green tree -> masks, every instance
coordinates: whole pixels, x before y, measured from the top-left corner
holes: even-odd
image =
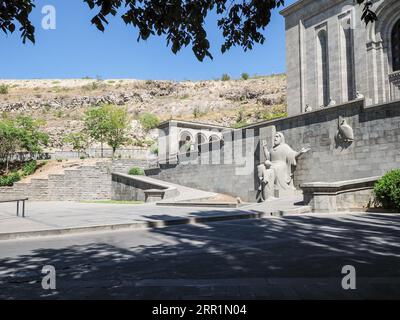
[[[20,145],[20,140],[21,132],[15,125],[14,121],[8,119],[0,121],[0,157],[5,164],[5,171],[7,175],[9,168],[9,161],[12,155],[19,149]]]
[[[48,145],[49,141],[49,136],[45,132],[41,131],[41,127],[45,125],[45,121],[38,119],[34,119],[29,116],[20,116],[16,118],[15,124],[19,128],[20,132],[20,147],[25,151],[32,153],[38,153],[42,152],[42,147]]]
[[[97,107],[91,108],[85,112],[84,117],[84,121],[85,131],[88,135],[93,140],[101,143],[101,157],[103,157],[103,145],[107,139],[108,126],[107,121],[107,111],[104,105],[101,107]]]
[[[148,131],[155,128],[159,125],[160,121],[158,117],[156,115],[149,113],[144,113],[139,117],[139,121],[144,129],[147,131]]]
[[[9,167],[9,161],[13,154],[18,151],[26,151],[32,153],[38,153],[42,152],[42,147],[47,145],[49,140],[48,135],[40,130],[41,126],[45,123],[41,120],[35,120],[28,116],[20,116],[15,119],[7,118],[0,120],[0,157],[6,165],[5,171],[8,173]]]
[[[105,105],[89,109],[85,114],[85,131],[92,139],[101,143],[101,157],[103,157],[103,144],[106,143],[113,149],[113,155],[117,148],[129,142],[128,134],[130,127],[130,119],[126,108],[114,106],[115,105]]]
[[[113,106],[109,105],[110,106],[106,106],[107,112],[107,126],[106,141],[108,145],[112,147],[114,156],[116,149],[130,142],[129,134],[130,124],[130,119],[126,108]]]
[[[205,29],[206,19],[209,15],[216,17],[217,25],[221,30],[225,40],[221,47],[222,53],[234,46],[240,46],[245,50],[251,50],[255,43],[264,43],[266,37],[261,33],[270,22],[272,11],[284,5],[285,0],[244,0],[240,1],[224,0],[205,0],[201,1],[185,0],[164,1],[156,0],[137,1],[133,0],[83,0],[90,8],[98,11],[91,21],[100,31],[104,31],[110,15],[114,16],[121,13],[121,17],[125,23],[138,29],[139,33],[138,40],[146,40],[151,36],[164,36],[173,53],[177,53],[181,48],[190,45],[197,59],[201,61],[206,57],[212,58],[208,36]],[[30,20],[30,14],[34,6],[34,0],[2,0],[0,4],[0,28],[6,33],[16,31],[16,22],[20,24],[21,37],[24,43],[28,40],[35,43],[35,29]],[[360,5],[364,5],[362,19],[367,23],[377,20],[377,16],[371,9],[374,1],[366,0],[355,0]]]
[[[65,136],[63,140],[66,143],[71,145],[73,149],[74,150],[80,153],[83,153],[87,149],[89,144],[88,137],[84,132],[74,132],[76,133],[71,133]]]

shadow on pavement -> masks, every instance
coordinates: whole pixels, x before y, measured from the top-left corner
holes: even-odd
[[[61,249],[37,249],[26,255],[0,260],[0,299],[49,298],[65,299],[70,298],[81,299],[106,298],[141,299],[283,299],[388,298],[400,298],[400,216],[370,214],[361,216],[347,215],[336,218],[308,216],[295,216],[282,219],[241,220],[217,223],[188,225],[148,230],[149,234],[166,240],[157,244],[135,245],[128,249],[109,244],[107,240],[81,245],[71,245]],[[357,270],[357,291],[346,291],[341,288],[342,266],[352,264]],[[41,289],[42,276],[41,270],[44,265],[53,265],[57,271],[57,290],[50,292]]]

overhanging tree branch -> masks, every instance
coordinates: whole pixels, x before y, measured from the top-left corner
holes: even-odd
[[[217,24],[220,29],[225,40],[221,47],[221,53],[225,52],[233,46],[241,46],[245,51],[253,49],[254,44],[263,44],[266,38],[262,33],[270,22],[272,11],[284,5],[284,0],[150,0],[83,0],[90,8],[99,12],[90,20],[99,30],[104,32],[110,15],[115,16],[121,11],[121,17],[126,24],[131,25],[139,30],[138,40],[145,40],[152,36],[166,36],[167,42],[174,54],[184,47],[191,45],[194,54],[199,61],[203,61],[205,57],[211,58],[210,45],[205,28],[205,19],[212,12],[217,13]],[[19,23],[22,40],[25,44],[27,39],[33,43],[35,42],[35,29],[28,17],[34,7],[34,0],[0,0],[0,28],[4,33],[14,32],[16,28],[15,23]],[[368,0],[355,0],[359,5],[363,5],[363,12],[362,19],[367,24],[377,20],[377,16],[372,10],[372,2]]]

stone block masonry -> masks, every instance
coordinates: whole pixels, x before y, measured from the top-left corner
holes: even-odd
[[[332,182],[358,179],[376,176],[381,176],[391,169],[400,168],[400,101],[366,107],[363,100],[356,100],[351,102],[321,109],[295,116],[258,123],[241,129],[242,137],[246,137],[246,133],[249,129],[251,137],[254,133],[254,157],[253,170],[245,175],[237,175],[236,170],[240,165],[240,152],[245,153],[245,148],[235,148],[235,143],[225,143],[223,148],[203,154],[190,160],[174,166],[161,167],[161,170],[148,172],[156,178],[195,188],[238,196],[247,201],[256,201],[256,193],[258,186],[258,180],[256,167],[264,161],[259,141],[265,140],[271,148],[274,132],[282,132],[287,143],[294,149],[298,151],[303,147],[310,147],[311,151],[301,156],[298,160],[297,167],[294,173],[294,183],[297,188],[303,183],[318,182]],[[338,140],[339,120],[344,118],[354,131],[354,141],[350,143],[344,143]],[[224,159],[224,155],[231,153],[235,156],[232,165],[223,161],[219,164],[208,164],[212,161],[201,162],[204,158],[209,159],[220,152],[220,159]]]
[[[222,193],[239,197],[244,201],[255,201],[256,197],[254,172],[246,175],[238,175],[236,170],[241,167],[235,164],[234,164],[181,164],[176,166],[164,167],[159,171],[154,170],[146,171],[146,174],[158,179],[193,188],[218,193]]]
[[[119,159],[111,161],[101,161],[91,166],[82,166],[75,169],[67,169],[61,174],[50,174],[47,179],[31,179],[30,183],[17,182],[13,187],[0,188],[0,199],[7,199],[17,197],[27,197],[31,200],[38,201],[71,201],[111,199],[111,173],[116,172],[127,173],[131,167],[136,166],[144,168],[148,165],[146,160]]]

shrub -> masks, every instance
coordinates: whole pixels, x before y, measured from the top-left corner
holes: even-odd
[[[37,161],[35,160],[33,160],[28,162],[23,166],[22,173],[23,171],[23,176],[27,176],[31,175],[36,172],[37,166]]]
[[[102,83],[101,80],[97,80],[95,81],[94,81],[89,84],[82,86],[82,89],[86,91],[92,91],[100,89],[102,87]]]
[[[231,79],[229,75],[227,74],[223,74],[221,78],[222,81],[229,81]]]
[[[287,117],[288,116],[286,112],[273,113],[267,112],[262,114],[262,119],[265,120],[271,120],[281,118]]]
[[[156,115],[149,113],[144,113],[139,117],[139,121],[144,129],[146,130],[150,130],[155,128],[160,124],[160,120],[159,119]]]
[[[13,172],[8,175],[4,176],[0,176],[0,187],[11,186],[13,186],[14,183],[20,181],[21,179],[21,178],[18,172]]]
[[[130,175],[138,175],[142,176],[145,175],[144,170],[142,168],[136,167],[134,167],[130,169],[128,173]]]
[[[233,124],[233,128],[238,129],[242,128],[248,125],[247,121],[242,120],[244,121],[237,122]]]
[[[155,144],[151,145],[150,149],[150,153],[153,154],[159,155],[158,154],[158,145],[157,143],[153,143]]]
[[[7,85],[3,84],[1,85],[0,86],[0,94],[8,94],[9,90],[9,87]]]
[[[390,209],[400,209],[400,169],[392,170],[385,174],[382,178],[378,180],[374,187],[374,191],[375,199],[378,204],[383,206],[383,208]]]
[[[249,75],[248,73],[242,73],[241,76],[243,80],[248,80],[250,76]]]
[[[63,111],[60,110],[56,112],[55,115],[57,118],[62,118],[64,114]]]
[[[201,111],[199,107],[195,107],[193,111],[193,117],[195,118],[199,118],[208,114],[207,113],[206,111]]]

